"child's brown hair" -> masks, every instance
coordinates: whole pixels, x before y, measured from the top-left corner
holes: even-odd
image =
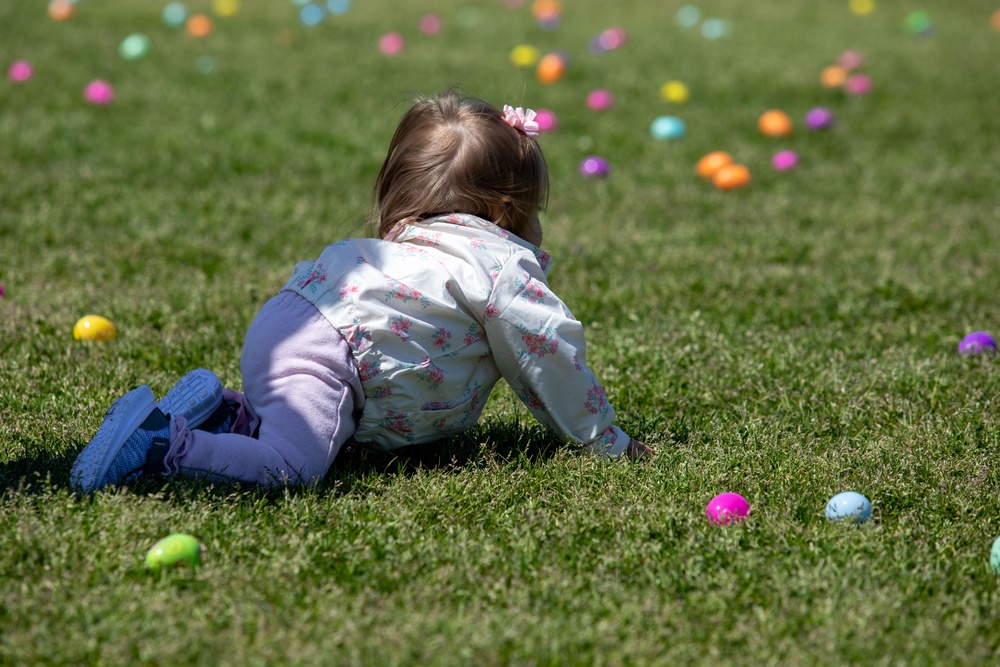
[[[397,226],[442,214],[465,213],[486,219],[523,238],[529,234],[533,218],[546,206],[548,194],[548,174],[543,155],[535,140],[506,122],[502,113],[489,103],[449,91],[437,96],[417,101],[403,116],[392,139],[372,192],[373,203],[370,222],[378,238],[386,238]]]

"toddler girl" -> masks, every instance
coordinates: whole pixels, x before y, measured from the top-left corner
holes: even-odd
[[[586,362],[583,327],[548,286],[549,257],[538,248],[543,238],[538,215],[548,199],[548,177],[532,112],[505,106],[502,112],[487,103],[449,93],[416,102],[401,119],[374,185],[371,223],[378,237],[347,239],[328,246],[316,260],[299,264],[280,292],[263,306],[246,333],[241,361],[243,393],[222,388],[216,376],[203,368],[186,374],[158,404],[148,386],[139,387],[114,402],[97,433],[74,463],[70,480],[81,492],[153,474],[211,476],[265,484],[316,483],[324,478],[341,447],[349,440],[386,450],[434,441],[473,428],[495,383],[503,377],[535,417],[560,438],[609,457],[650,455],[652,450],[614,426],[615,413]]]

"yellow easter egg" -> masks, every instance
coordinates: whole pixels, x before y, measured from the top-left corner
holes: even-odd
[[[535,65],[540,56],[539,50],[533,46],[525,44],[521,44],[513,48],[510,53],[510,59],[513,64],[518,67],[531,67]]]
[[[676,104],[683,104],[688,101],[690,95],[688,87],[682,82],[678,81],[667,81],[660,89],[660,97],[665,101]]]
[[[117,334],[116,328],[112,322],[106,318],[98,315],[88,315],[79,319],[76,323],[73,329],[73,337],[77,340],[94,340],[102,342],[111,340],[115,338]]]

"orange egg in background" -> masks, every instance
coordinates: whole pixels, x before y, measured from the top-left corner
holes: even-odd
[[[56,21],[65,21],[69,19],[73,16],[75,9],[74,4],[68,0],[52,0],[48,6],[48,14],[50,18]]]
[[[849,78],[849,71],[840,65],[831,65],[822,70],[820,77],[820,81],[823,87],[830,88],[835,88],[843,86]]]
[[[785,112],[775,109],[764,112],[758,119],[758,128],[764,135],[775,137],[786,137],[792,134],[793,126],[791,119]]]
[[[696,166],[696,170],[699,176],[706,179],[714,176],[714,174],[722,168],[733,163],[733,159],[730,154],[724,151],[714,151],[703,156],[698,162]]]
[[[561,79],[565,72],[565,60],[558,54],[551,53],[542,57],[539,61],[536,70],[536,76],[539,82],[545,84],[551,84],[556,82]]]
[[[208,36],[213,31],[213,22],[209,16],[202,14],[196,14],[190,17],[186,25],[186,31],[191,37],[202,38]]]
[[[729,164],[722,167],[712,176],[713,184],[720,190],[727,191],[746,186],[750,181],[750,171],[746,166],[739,164]]]

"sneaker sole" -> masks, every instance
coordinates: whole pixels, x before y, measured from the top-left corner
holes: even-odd
[[[189,372],[176,383],[156,406],[166,415],[183,414],[189,428],[195,428],[199,426],[218,409],[223,400],[223,387],[215,374],[205,369],[196,369]]]
[[[79,491],[85,493],[99,488],[99,483],[106,475],[115,457],[129,438],[143,423],[156,408],[156,402],[150,387],[143,385],[129,392],[114,402],[108,410],[98,431],[74,462],[70,475],[71,484]]]

